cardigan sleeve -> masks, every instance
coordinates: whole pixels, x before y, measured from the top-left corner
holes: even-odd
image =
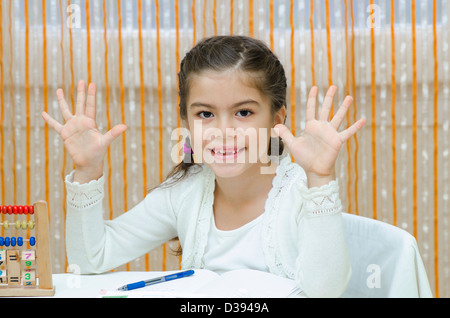
[[[67,195],[66,242],[68,260],[71,267],[81,274],[103,273],[115,268],[143,255],[176,236],[176,216],[171,193],[168,189],[157,188],[147,195],[144,200],[128,211],[113,220],[103,220],[104,176],[87,184],[80,184],[73,181],[73,171],[65,180]]]
[[[297,218],[299,241],[299,252],[295,266],[295,280],[308,297],[338,297],[342,295],[346,288],[351,276],[351,268],[346,243],[342,218],[343,207],[339,198],[339,186],[336,180],[319,188],[307,188],[305,179],[298,184],[301,195],[302,203],[300,212]]]

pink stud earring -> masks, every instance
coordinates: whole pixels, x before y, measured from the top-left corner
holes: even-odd
[[[192,148],[186,146],[186,144],[184,144],[184,147],[183,152],[186,154],[191,153],[189,154],[193,154],[193,152]]]
[[[184,145],[183,152],[186,154],[193,154],[193,151],[190,145],[190,141],[188,136],[186,139],[186,141]]]

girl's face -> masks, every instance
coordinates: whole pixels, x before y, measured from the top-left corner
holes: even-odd
[[[285,114],[285,106],[273,117],[271,113],[270,99],[265,96],[244,77],[243,73],[233,70],[228,70],[223,72],[208,71],[192,77],[187,104],[187,121],[186,125],[191,135],[191,144],[194,154],[197,163],[205,163],[215,172],[216,176],[226,178],[240,175],[246,170],[252,167],[268,164],[267,152],[271,134],[271,129],[277,124],[284,122]],[[272,133],[273,137],[277,136]]]

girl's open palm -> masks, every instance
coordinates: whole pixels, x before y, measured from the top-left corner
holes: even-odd
[[[316,117],[316,100],[318,91],[318,87],[313,87],[310,92],[307,104],[306,115],[306,122],[304,134],[298,137],[294,137],[288,128],[284,125],[278,124],[274,127],[279,129],[278,134],[284,140],[294,159],[305,171],[309,175],[320,177],[334,176],[335,163],[342,145],[359,130],[363,127],[366,121],[362,118],[345,130],[340,133],[338,130],[353,99],[348,95],[330,122],[329,120],[333,97],[337,89],[334,85],[327,92],[318,120]]]
[[[95,84],[90,84],[88,89],[87,100],[86,98],[84,81],[80,81],[78,85],[77,94],[76,113],[72,114],[65,99],[62,89],[58,89],[56,93],[62,115],[65,121],[65,125],[61,124],[45,112],[41,113],[43,118],[62,138],[66,149],[75,164],[76,169],[93,171],[102,166],[105,154],[110,144],[128,128],[123,124],[115,126],[104,135],[97,129],[96,118],[96,104],[95,100],[96,88]]]

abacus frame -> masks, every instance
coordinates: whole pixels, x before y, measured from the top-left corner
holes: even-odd
[[[36,260],[38,268],[38,284],[32,287],[26,286],[0,286],[0,297],[22,297],[45,296],[53,296],[55,292],[55,288],[53,285],[50,253],[49,234],[49,215],[47,202],[43,201],[39,201],[34,204],[35,233],[36,239]]]

